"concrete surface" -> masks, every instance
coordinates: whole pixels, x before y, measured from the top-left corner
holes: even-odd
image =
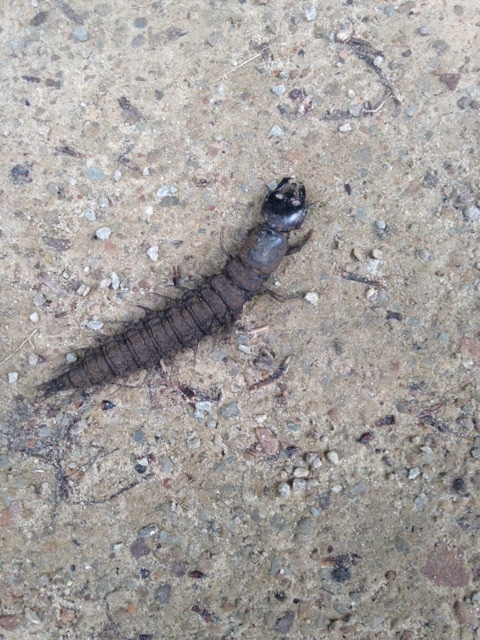
[[[366,0],[328,3],[259,1],[161,2],[5,0],[0,8],[1,262],[1,495],[0,638],[71,639],[250,638],[479,639],[480,580],[479,249],[479,4],[433,0],[383,4]],[[142,315],[138,305],[158,307],[172,291],[173,268],[178,266],[182,285],[222,268],[221,228],[228,248],[235,252],[248,229],[256,225],[266,185],[293,174],[306,184],[315,239],[299,254],[286,259],[271,282],[276,292],[302,295],[282,304],[267,295],[251,302],[235,328],[159,367],[84,397],[69,394],[42,401],[34,388],[61,370],[76,352]],[[290,367],[280,378],[255,391],[248,388],[274,372],[291,354]],[[351,45],[358,37],[378,51],[373,60]]]

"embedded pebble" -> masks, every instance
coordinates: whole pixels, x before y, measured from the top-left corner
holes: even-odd
[[[374,58],[373,63],[377,68],[381,67],[384,61],[384,60],[383,56],[379,55]]]
[[[100,330],[104,326],[103,322],[97,319],[93,319],[86,323],[87,328],[96,331]]]
[[[241,413],[238,406],[238,402],[234,401],[225,405],[220,408],[220,413],[223,418],[227,419],[238,416]]]
[[[278,488],[278,492],[281,497],[286,499],[290,496],[291,490],[291,488],[289,484],[285,482],[279,484]]]
[[[421,29],[419,30],[421,35],[424,36],[430,35],[431,31],[429,26],[425,25],[419,28]]]
[[[28,362],[29,366],[36,366],[39,362],[39,356],[32,354],[31,353],[28,357]]]
[[[95,234],[98,239],[103,240],[107,240],[110,238],[112,231],[109,227],[102,227],[98,229],[97,229]]]
[[[312,21],[316,19],[317,15],[317,11],[316,7],[312,5],[312,6],[307,7],[305,10],[305,16],[307,21]]]
[[[277,125],[275,125],[271,128],[270,133],[270,135],[277,137],[282,137],[285,135],[283,130]]]
[[[19,375],[19,373],[15,371],[13,371],[8,373],[8,381],[10,384],[14,384],[18,379]]]
[[[410,469],[408,475],[408,479],[412,480],[417,478],[420,474],[420,470],[416,467]]]
[[[473,448],[470,453],[472,457],[478,460],[480,460],[480,448]]]
[[[110,205],[109,200],[105,195],[101,195],[98,200],[98,203],[101,208],[106,208]]]
[[[296,467],[293,472],[293,476],[296,478],[304,478],[308,477],[309,473],[308,469],[304,468],[302,468]]]
[[[383,220],[378,220],[374,223],[377,228],[381,230],[385,230],[387,226],[386,222]]]
[[[102,170],[98,168],[93,166],[88,169],[87,174],[87,178],[91,180],[100,181],[105,179],[105,175]]]
[[[77,354],[73,352],[70,352],[66,354],[65,358],[68,364],[69,362],[70,364],[75,362],[79,359],[78,358]]]
[[[329,451],[326,455],[326,456],[330,463],[334,465],[338,465],[339,463],[339,456],[337,452],[335,451]]]
[[[29,319],[32,321],[30,322],[37,323],[39,320],[39,316],[37,312],[32,312],[34,313],[30,314]]]
[[[163,185],[157,190],[156,195],[157,197],[161,198],[165,197],[170,196],[176,193],[177,191],[176,187],[172,185]]]
[[[86,42],[89,38],[88,32],[87,31],[84,26],[78,26],[73,32],[73,36],[77,41],[82,42]]]
[[[112,284],[112,280],[109,278],[105,278],[101,280],[99,284],[100,289],[107,289]]]
[[[118,275],[114,272],[112,272],[110,276],[111,280],[111,287],[113,290],[117,290],[119,288],[120,284],[120,280]]]
[[[37,625],[41,623],[41,619],[40,618],[36,613],[36,612],[31,609],[27,607],[25,610],[25,616],[28,621],[33,624]]]
[[[348,112],[353,116],[351,117],[358,117],[362,114],[362,109],[361,105],[355,104],[349,106]]]
[[[472,222],[476,221],[480,216],[480,209],[473,205],[469,205],[471,206],[466,207],[463,212],[464,217],[467,221]]]
[[[293,482],[292,483],[292,488],[293,492],[298,492],[305,491],[306,487],[306,482],[304,479],[298,478],[294,478]]]
[[[322,463],[319,457],[315,457],[311,464],[311,466],[315,469],[317,469],[321,467],[322,465]]]
[[[270,429],[264,428],[257,428],[256,433],[258,440],[262,449],[266,455],[277,455],[279,447],[279,443],[278,438],[274,435]]]
[[[113,179],[117,182],[119,182],[122,176],[122,172],[118,169],[114,172],[113,177]]]
[[[37,307],[41,307],[44,303],[45,305],[46,300],[45,296],[41,293],[36,293],[33,298],[33,304]]]
[[[286,91],[286,89],[285,85],[280,84],[282,85],[277,85],[273,87],[272,87],[271,91],[278,96],[282,96]]]
[[[96,220],[96,216],[95,212],[91,209],[89,209],[84,212],[84,217],[89,221],[94,221]]]
[[[339,126],[338,129],[340,132],[345,133],[350,132],[352,129],[351,125],[347,122]]]
[[[151,537],[157,534],[159,529],[157,525],[155,524],[151,524],[144,527],[138,532],[138,536],[141,538],[146,538]]]
[[[159,253],[159,249],[157,245],[151,247],[146,251],[147,255],[152,261],[156,262],[158,259]]]
[[[409,105],[411,106],[407,106],[404,110],[405,115],[406,115],[409,117],[413,117],[417,110],[417,107],[413,105]]]
[[[316,305],[318,304],[319,298],[318,294],[315,292],[308,292],[304,297],[306,301],[315,306]]]

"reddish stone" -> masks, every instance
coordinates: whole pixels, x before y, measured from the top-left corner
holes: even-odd
[[[421,569],[422,574],[438,585],[452,588],[465,587],[469,584],[470,575],[463,561],[454,549],[450,549],[446,547],[440,546],[431,551],[428,557],[427,562]]]
[[[0,628],[10,631],[16,630],[18,621],[18,617],[15,615],[0,615]]]

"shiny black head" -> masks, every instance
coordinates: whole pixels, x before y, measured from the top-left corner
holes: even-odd
[[[278,185],[266,198],[262,207],[262,212],[269,227],[283,233],[287,233],[293,230],[300,228],[304,221],[307,213],[306,202],[306,194],[305,187],[300,183],[296,183],[292,177],[284,177]]]

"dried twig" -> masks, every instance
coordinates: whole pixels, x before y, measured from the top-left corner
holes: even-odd
[[[7,356],[2,360],[0,361],[0,365],[4,364],[6,362],[22,348],[24,344],[25,344],[30,341],[33,336],[38,330],[39,329],[34,329],[27,338],[25,338],[19,346]]]
[[[270,48],[270,44],[265,47],[259,53],[253,56],[247,60],[241,63],[224,74],[214,79],[213,82],[216,82],[225,78],[242,67],[251,62],[262,55],[264,52]]]

